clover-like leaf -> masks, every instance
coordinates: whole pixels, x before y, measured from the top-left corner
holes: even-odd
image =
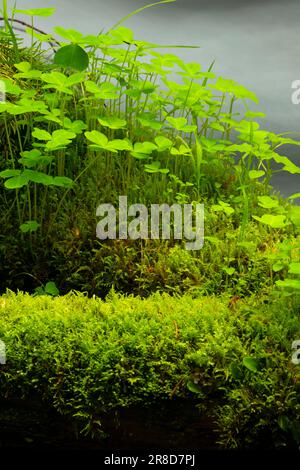
[[[49,282],[47,282],[44,289],[46,294],[53,296],[57,296],[59,295],[59,291],[55,283],[56,282],[51,281]]]
[[[31,221],[26,221],[26,222],[20,225],[20,228],[23,233],[31,232],[35,232],[39,227],[40,225],[37,221],[33,220],[29,220]]]
[[[58,26],[54,28],[55,33],[56,33],[63,38],[74,44],[78,43],[82,41],[83,35],[82,33],[76,30],[72,29],[66,29],[60,26]]]
[[[57,176],[53,178],[53,185],[61,187],[65,187],[67,188],[72,186],[73,184],[73,180],[67,177],[61,177]]]
[[[262,177],[265,173],[265,171],[261,170],[251,170],[250,169],[249,174],[250,179],[256,179]]]
[[[43,129],[35,128],[33,132],[32,131],[32,136],[38,139],[39,140],[45,140],[50,141],[52,138],[51,134]]]
[[[91,81],[86,81],[85,84],[86,90],[95,95],[96,98],[105,100],[108,99],[117,99],[119,96],[117,87],[111,83],[106,83],[108,82],[103,83],[98,86],[95,82]]]
[[[82,71],[87,69],[89,65],[89,58],[87,53],[82,47],[77,44],[72,44],[61,47],[55,54],[54,59],[54,63],[64,68],[69,68],[77,70]]]
[[[115,116],[108,116],[106,117],[99,117],[98,120],[101,125],[112,129],[120,129],[125,127],[127,123],[126,120],[119,118]]]
[[[291,274],[295,274],[300,275],[300,263],[298,262],[292,262],[289,264],[289,268],[288,272]]]
[[[8,169],[6,170],[2,170],[4,171],[0,172],[0,177],[4,178],[8,178],[18,176],[21,174],[21,170],[13,169]]]
[[[108,142],[108,140],[106,136],[102,133],[98,132],[100,131],[92,130],[94,131],[89,131],[85,132],[85,135],[87,139],[97,145],[102,148],[105,148]]]
[[[267,209],[279,207],[279,201],[268,196],[258,196],[258,201],[259,206],[260,206]]]
[[[296,290],[300,290],[300,280],[296,279],[291,279],[287,278],[283,280],[278,280],[277,279],[276,284],[278,287],[295,289]]]
[[[47,17],[51,16],[55,13],[56,9],[57,8],[43,8],[23,9],[15,9],[14,7],[13,12],[13,13],[17,13],[29,16],[34,16]]]
[[[169,139],[163,136],[157,136],[155,139],[155,143],[157,146],[157,150],[158,152],[162,152],[168,150],[172,145],[172,141]]]
[[[282,215],[277,215],[265,214],[261,217],[255,216],[253,215],[252,217],[260,222],[269,226],[272,228],[283,228],[289,224],[286,220],[286,216]]]
[[[158,173],[167,174],[169,171],[169,169],[165,168],[161,168],[161,165],[159,161],[155,161],[150,164],[146,164],[144,167],[146,172],[149,173]]]
[[[4,186],[8,189],[18,189],[22,187],[27,185],[29,181],[29,179],[28,177],[21,174],[22,175],[16,176],[15,176],[5,181]]]

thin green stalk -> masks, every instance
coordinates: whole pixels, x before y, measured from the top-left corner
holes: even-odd
[[[133,16],[143,11],[143,10],[162,4],[173,3],[177,0],[163,0],[158,2],[150,4],[147,5],[137,9],[124,17],[111,27],[109,31],[115,29],[128,19]]]
[[[13,44],[13,48],[16,58],[16,62],[19,62],[20,60],[19,48],[18,45],[17,40],[12,27],[9,21],[8,11],[7,4],[7,0],[3,0],[3,14],[5,29],[5,31],[10,33],[11,39]]]

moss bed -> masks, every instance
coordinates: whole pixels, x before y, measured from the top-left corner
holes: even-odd
[[[214,436],[211,444],[225,448],[293,445],[297,440],[297,417],[300,397],[299,368],[291,363],[291,342],[300,335],[299,309],[295,301],[278,299],[274,295],[268,299],[250,298],[233,302],[228,298],[205,297],[195,298],[184,296],[180,298],[157,294],[145,299],[131,296],[125,297],[112,294],[104,301],[75,293],[60,297],[41,296],[33,297],[28,294],[8,292],[0,298],[0,338],[6,345],[7,362],[0,366],[0,392],[6,403],[40,403],[55,414],[54,422],[60,416],[64,417],[74,438],[88,438],[100,443],[109,435],[112,416],[117,420],[132,409],[139,409],[143,415],[146,409],[172,406],[172,403],[186,403],[187,409],[192,404],[195,408],[195,421],[209,422],[209,430]]]

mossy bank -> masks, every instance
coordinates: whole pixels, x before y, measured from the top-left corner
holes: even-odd
[[[195,415],[209,415],[216,435],[216,444],[226,448],[292,445],[299,443],[298,420],[300,406],[299,367],[292,363],[291,341],[300,338],[299,305],[290,298],[281,301],[278,297],[232,301],[229,297],[180,298],[157,294],[145,299],[131,296],[123,297],[112,294],[104,301],[75,293],[62,297],[39,296],[33,297],[28,294],[8,292],[0,298],[0,338],[6,345],[7,363],[0,366],[0,391],[5,400],[25,400],[36,398],[71,421],[78,435],[88,435],[101,441],[105,434],[106,417],[138,405],[142,411],[152,405],[177,400],[196,401]]]

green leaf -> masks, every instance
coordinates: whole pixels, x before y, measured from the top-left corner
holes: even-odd
[[[260,222],[269,226],[272,228],[283,228],[289,224],[286,221],[286,216],[282,215],[277,215],[265,214],[261,217],[255,216],[251,216],[256,220],[260,221]]]
[[[70,131],[76,134],[81,134],[83,130],[87,128],[87,126],[84,122],[80,120],[76,120],[72,122],[69,118],[65,117],[63,121],[63,126],[66,128]]]
[[[300,193],[296,193],[288,197],[288,199],[292,199],[291,200],[300,198]]]
[[[141,123],[143,127],[149,127],[152,129],[156,130],[160,130],[162,127],[162,123],[158,121],[149,113],[144,113],[138,117],[137,116],[137,120]]]
[[[230,276],[232,276],[235,272],[235,268],[231,267],[223,267],[223,269],[226,273],[227,274]]]
[[[31,221],[26,221],[25,223],[20,225],[20,228],[23,233],[31,232],[35,232],[39,227],[40,225],[37,221],[33,220],[29,220]]]
[[[86,74],[83,72],[78,72],[73,74],[68,77],[67,76],[66,85],[67,86],[69,87],[75,85],[84,81],[86,77]]]
[[[16,176],[11,178],[6,181],[5,180],[4,186],[8,189],[17,189],[22,187],[28,184],[29,180],[29,178],[21,174],[20,176]]]
[[[53,178],[53,185],[63,187],[71,187],[73,184],[73,180],[67,177],[61,177],[57,176]]]
[[[267,115],[261,112],[258,112],[248,111],[245,113],[245,117],[247,117],[251,119],[259,117],[257,118],[265,118],[266,116]]]
[[[274,272],[278,272],[284,268],[284,265],[282,263],[279,262],[275,263],[272,267],[272,268]]]
[[[300,230],[300,206],[292,205],[288,208],[288,216],[292,223]]]
[[[44,291],[43,287],[36,287],[34,291],[33,297],[34,296],[36,296],[45,295],[45,291]]]
[[[181,144],[178,150],[176,147],[172,147],[170,151],[171,154],[174,155],[178,155],[191,156],[192,154],[192,149],[185,143],[186,144]]]
[[[98,118],[99,123],[103,126],[106,127],[113,129],[120,129],[125,127],[127,123],[126,120],[113,116],[109,116],[107,117],[102,117]]]
[[[133,31],[130,29],[122,26],[110,32],[111,36],[112,36],[116,38],[121,42],[119,43],[125,42],[129,44],[134,42],[134,38]]]
[[[261,177],[266,173],[262,170],[251,170],[250,169],[249,174],[250,179],[256,179]]]
[[[160,163],[159,161],[155,161],[150,164],[145,165],[144,167],[146,172],[151,173],[159,173],[166,174],[170,171],[166,168],[160,168]]]
[[[147,154],[140,153],[133,151],[131,152],[131,156],[132,156],[137,159],[140,160],[145,160],[149,159],[149,155]]]
[[[54,31],[59,35],[65,39],[66,39],[74,44],[81,42],[82,42],[83,36],[83,34],[76,30],[72,29],[66,29],[62,27],[58,26],[54,28]]]
[[[13,177],[15,176],[19,176],[21,174],[21,170],[9,169],[0,172],[0,177],[5,178]]]
[[[160,152],[166,151],[168,149],[172,146],[172,141],[169,139],[163,136],[159,136],[155,138],[155,143],[157,146],[157,151]]]
[[[256,359],[252,357],[244,357],[243,360],[243,365],[248,369],[253,372],[257,372],[259,369],[259,361]]]
[[[38,128],[34,128],[34,130],[31,135],[39,140],[45,140],[50,141],[52,138],[51,134],[48,132],[44,130]]]
[[[26,73],[30,71],[32,67],[31,63],[27,61],[25,61],[18,63],[14,64],[15,68],[21,72]]]
[[[3,82],[5,89],[5,90],[7,94],[11,94],[17,96],[19,96],[20,95],[22,91],[20,87],[12,82],[12,81],[13,80],[2,77],[1,76],[1,81]],[[3,107],[4,103],[2,102],[0,102]]]
[[[274,208],[279,206],[279,201],[268,196],[260,196],[258,197],[259,205],[260,206],[267,209]]]
[[[98,85],[93,81],[89,80],[88,79],[85,83],[85,87],[87,91],[93,94],[97,94],[100,93],[100,89]]]
[[[234,152],[247,153],[251,153],[253,149],[252,146],[246,143],[242,143],[244,144],[238,144],[228,145],[225,149],[226,152]],[[202,138],[203,140],[203,137]]]
[[[82,71],[87,69],[89,65],[89,58],[87,53],[82,47],[77,44],[73,44],[64,46],[57,50],[54,57],[54,63],[59,66],[66,68],[71,68],[77,70]]]
[[[20,62],[16,64],[14,64],[17,70],[18,68],[19,72],[14,74],[14,77],[25,78],[29,78],[33,79],[36,78],[40,78],[42,74],[42,70],[31,70],[32,66],[33,65],[29,62]]]
[[[171,116],[167,118],[167,121],[177,130],[182,130],[182,129],[187,123],[187,119],[183,117],[176,117],[178,118],[172,117]]]
[[[52,71],[51,73],[46,73],[42,74],[41,79],[45,82],[51,85],[56,88],[61,89],[65,87],[66,86],[67,78],[65,75],[59,72]]]
[[[150,155],[153,151],[157,149],[157,147],[154,143],[146,141],[144,142],[138,142],[134,144],[134,151],[132,154],[134,153],[139,154]]]
[[[230,93],[234,95],[238,98],[246,98],[258,103],[258,99],[256,95],[255,94],[233,80],[229,79],[224,79],[223,77],[219,77],[216,82],[217,83],[211,84],[208,85],[208,86],[223,93]]]
[[[52,162],[53,158],[49,156],[43,155],[39,152],[38,151],[39,155],[28,157],[25,156],[21,158],[19,158],[19,162],[22,163],[25,167],[29,168],[33,168],[39,165],[45,166]],[[32,152],[24,152],[21,154],[26,154],[26,153],[30,154]]]
[[[278,163],[282,163],[284,165],[282,169],[284,171],[286,171],[292,174],[299,174],[300,172],[300,168],[296,165],[290,160],[286,157],[273,152],[272,155],[273,159]]]
[[[111,83],[102,83],[99,87],[95,82],[91,81],[87,81],[85,84],[86,90],[95,95],[96,97],[97,98],[106,100],[107,99],[117,99],[119,96],[117,87]]]
[[[56,10],[56,8],[36,8],[32,9],[12,9],[13,13],[18,13],[23,14],[29,16],[39,16],[46,17],[50,16],[54,14]]]
[[[233,208],[227,203],[223,201],[220,200],[218,205],[212,205],[211,208],[212,211],[218,212],[222,211],[223,212],[227,215],[229,216],[233,214],[235,212]]]
[[[116,139],[111,141],[106,145],[107,150],[115,150],[124,151],[124,150],[128,151],[132,151],[133,148],[131,142],[125,139],[124,140],[118,139]]]
[[[108,139],[107,138],[104,134],[99,132],[100,131],[92,130],[94,131],[89,131],[85,132],[85,135],[87,139],[97,145],[102,148],[105,148],[108,143]]]
[[[76,136],[77,135],[73,132],[69,130],[61,129],[57,129],[59,130],[55,130],[52,135],[52,140],[59,140],[63,141],[70,140],[74,139]]]
[[[197,130],[197,126],[195,125],[187,125],[187,119],[184,117],[172,117],[170,116],[166,119],[176,130],[184,132],[193,132]]]
[[[117,87],[111,83],[102,83],[100,87],[100,91],[98,95],[97,93],[97,98],[102,99],[117,99],[119,96]]]
[[[47,185],[52,185],[53,183],[53,177],[42,172],[31,170],[25,169],[22,175],[23,176],[29,179],[28,180],[33,182],[36,183]]]
[[[55,283],[51,281],[49,282],[47,282],[44,289],[46,294],[48,294],[53,296],[57,296],[59,295],[59,291]]]
[[[225,130],[224,125],[223,127],[220,123],[216,122],[213,122],[209,124],[209,128],[216,130],[220,132],[224,132]]]
[[[300,275],[300,263],[298,262],[292,262],[289,264],[289,268],[288,273],[293,274],[295,274]]]
[[[132,146],[131,142],[127,139],[116,139],[109,142],[106,136],[98,131],[93,131],[89,132],[85,132],[85,137],[96,145],[89,146],[92,148],[99,148],[107,150],[116,154],[118,150],[123,151],[121,150],[125,150],[132,151]]]

